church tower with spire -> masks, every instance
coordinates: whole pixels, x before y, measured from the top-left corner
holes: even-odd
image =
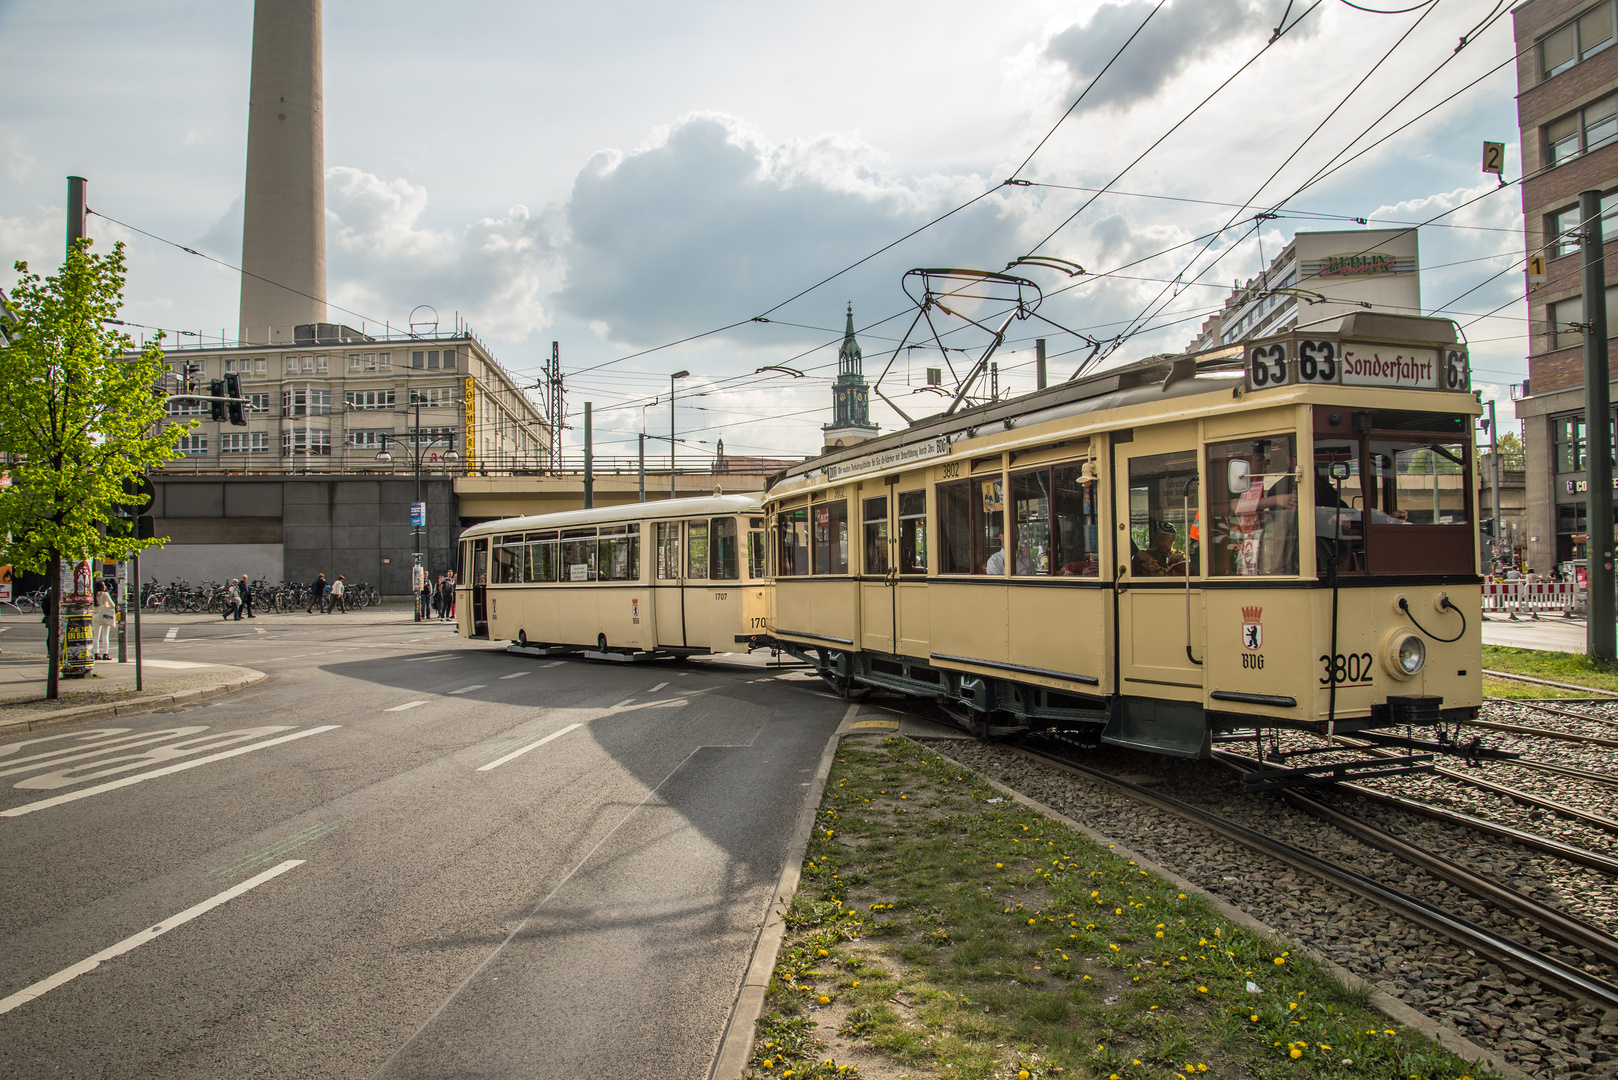
[[[826,452],[853,445],[876,436],[880,429],[869,420],[869,388],[862,371],[862,351],[856,339],[850,302],[848,309],[845,336],[838,353],[839,371],[833,386],[834,420],[823,426],[824,448]]]

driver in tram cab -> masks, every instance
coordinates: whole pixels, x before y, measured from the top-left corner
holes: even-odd
[[[1177,533],[1173,525],[1165,521],[1157,520],[1150,523],[1150,544],[1148,548],[1134,553],[1132,571],[1135,576],[1184,576],[1186,572],[1186,556],[1173,548]]]
[[[1032,575],[1034,571],[1032,564],[1023,548],[1019,537],[1012,535],[1015,552],[1013,572],[1017,575]],[[1005,549],[1003,545],[1000,549],[991,554],[986,563],[984,573],[993,576],[1004,576],[1006,572]]]

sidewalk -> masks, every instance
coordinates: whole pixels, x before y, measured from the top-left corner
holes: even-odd
[[[227,665],[148,659],[143,664],[143,690],[135,691],[135,663],[96,662],[93,677],[60,680],[60,697],[55,701],[44,700],[46,665],[41,657],[0,657],[0,738],[61,724],[94,721],[161,710],[220,695],[255,684],[266,677],[262,671]]]
[[[1558,614],[1542,614],[1537,621],[1526,615],[1513,622],[1506,613],[1490,613],[1482,625],[1482,640],[1484,644],[1511,648],[1578,653],[1585,653],[1587,620],[1584,616],[1564,617]]]

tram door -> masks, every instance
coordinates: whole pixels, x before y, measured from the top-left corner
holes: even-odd
[[[916,473],[875,489],[867,484],[861,498],[862,561],[860,570],[861,642],[863,649],[924,658],[930,652],[930,605],[927,584],[927,499],[923,475]]]
[[[1116,526],[1119,591],[1118,652],[1122,695],[1201,702],[1204,682],[1201,664],[1205,642],[1201,581],[1200,488],[1195,428],[1185,426],[1161,432],[1139,433],[1136,440],[1119,446],[1116,461]]]
[[[489,539],[484,537],[473,540],[472,548],[471,582],[473,586],[473,637],[488,637],[487,591],[489,552]]]
[[[655,523],[654,599],[653,606],[657,646],[677,647],[686,645],[683,578],[683,562],[682,523],[678,521],[659,521]]]

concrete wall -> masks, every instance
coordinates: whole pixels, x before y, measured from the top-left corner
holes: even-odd
[[[155,575],[160,582],[186,580],[194,585],[206,581],[219,582],[245,574],[252,580],[262,577],[273,583],[284,580],[282,544],[184,544],[172,543],[160,549],[149,550],[140,556],[141,581],[148,581]]]

